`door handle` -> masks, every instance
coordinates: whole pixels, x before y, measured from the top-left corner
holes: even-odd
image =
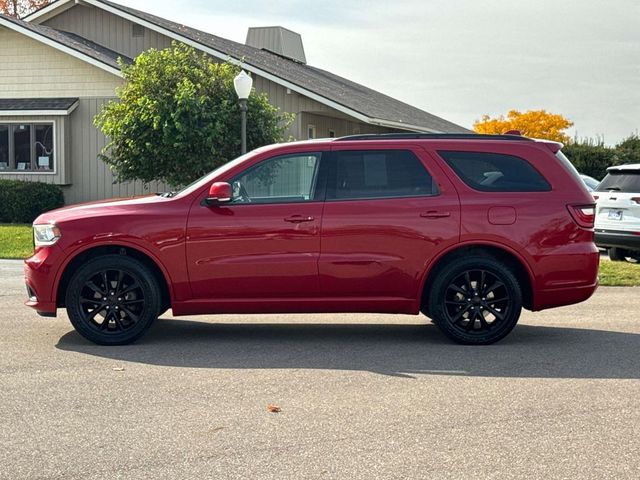
[[[421,217],[426,218],[432,218],[430,219],[437,218],[441,218],[450,217],[452,213],[448,212],[430,211],[426,212],[424,212],[420,214]]]
[[[309,222],[314,220],[314,216],[295,215],[291,215],[293,216],[286,217],[285,216],[284,221],[292,223],[298,223]]]

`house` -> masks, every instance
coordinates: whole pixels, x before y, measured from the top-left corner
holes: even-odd
[[[267,93],[271,103],[283,111],[297,115],[288,133],[298,139],[396,131],[445,132],[469,132],[460,126],[329,72],[307,64],[301,36],[282,27],[249,29],[246,45],[238,43],[106,0],[58,0],[20,20],[0,15],[0,177],[58,184],[62,186],[67,203],[134,195],[163,190],[165,186],[155,183],[146,186],[139,182],[115,183],[109,168],[97,157],[107,140],[93,125],[93,119],[103,104],[115,98],[115,89],[123,83],[118,58],[128,63],[147,48],[167,48],[174,41],[185,43],[221,61],[231,60],[252,74],[256,91]]]

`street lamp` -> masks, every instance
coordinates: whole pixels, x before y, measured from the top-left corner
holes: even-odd
[[[239,103],[241,114],[241,154],[245,154],[247,149],[246,144],[246,133],[247,111],[248,109],[247,104],[247,100],[251,92],[253,80],[243,69],[234,79],[234,87],[239,99]]]

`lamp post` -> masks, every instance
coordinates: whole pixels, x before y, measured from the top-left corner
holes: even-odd
[[[239,105],[241,113],[241,154],[245,154],[247,150],[246,143],[246,134],[247,112],[248,108],[246,103],[251,91],[253,80],[243,69],[234,79],[234,87],[239,99]]]

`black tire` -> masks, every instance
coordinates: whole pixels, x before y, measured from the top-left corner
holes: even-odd
[[[480,256],[471,256],[454,260],[438,273],[432,284],[431,290],[428,294],[429,310],[433,317],[434,322],[446,336],[458,343],[470,345],[487,345],[498,341],[508,335],[518,322],[522,308],[522,295],[521,288],[515,276],[508,266],[492,257]]]
[[[152,272],[142,263],[132,257],[121,255],[105,255],[91,260],[77,270],[71,278],[66,291],[66,306],[68,315],[72,324],[78,333],[87,339],[99,345],[123,345],[133,342],[142,336],[158,317],[162,304],[159,286]]]
[[[630,254],[625,250],[617,247],[613,247],[608,249],[608,255],[611,261],[626,261],[626,257]]]

